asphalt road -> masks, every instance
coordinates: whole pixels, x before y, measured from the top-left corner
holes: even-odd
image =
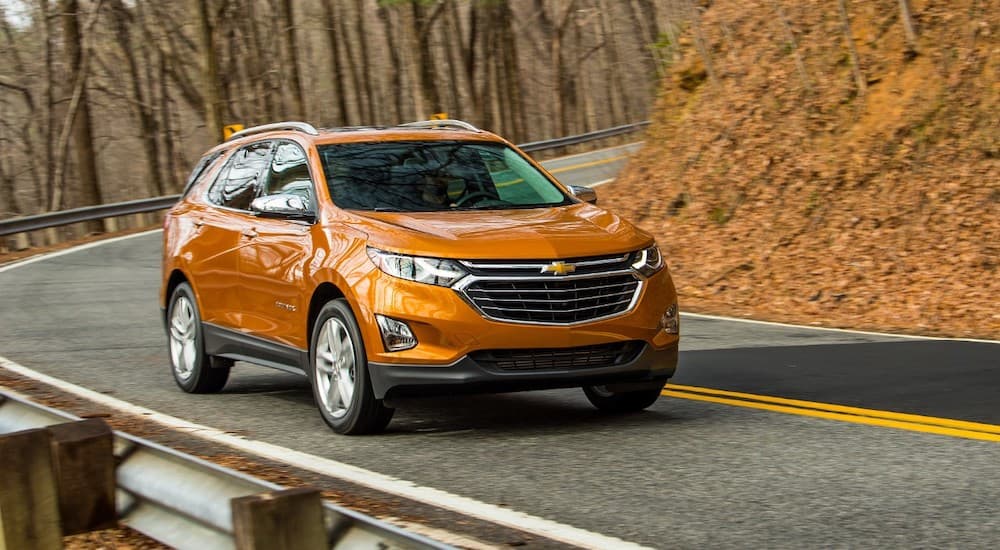
[[[398,410],[387,434],[374,437],[340,437],[327,430],[315,411],[305,379],[241,363],[223,394],[190,396],[179,391],[171,380],[156,300],[161,235],[156,232],[0,272],[0,354],[27,367],[168,414],[582,528],[661,548],[959,547],[992,548],[1000,538],[1000,444],[664,397],[646,413],[612,418],[597,414],[578,390],[413,400]],[[760,325],[684,317],[679,383],[1000,424],[1000,346],[982,343],[928,341]]]

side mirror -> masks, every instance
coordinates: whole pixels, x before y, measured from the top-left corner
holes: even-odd
[[[570,191],[574,196],[582,201],[592,204],[597,204],[597,194],[595,190],[589,187],[573,185],[569,185],[568,187]]]
[[[251,211],[259,217],[315,221],[315,215],[301,196],[292,194],[275,194],[255,198],[251,204]]]

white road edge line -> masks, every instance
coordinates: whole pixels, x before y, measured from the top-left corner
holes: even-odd
[[[152,230],[111,238],[96,241],[54,252],[41,254],[0,266],[0,273],[35,263],[41,261],[58,257],[82,251],[107,244],[118,242],[137,237],[143,236],[162,231],[162,229],[154,229]]]
[[[939,337],[901,334],[826,327],[801,325],[721,316],[706,314],[690,313],[681,311],[681,316],[690,318],[731,322],[737,322],[786,328],[816,330],[851,334],[888,337],[902,339],[934,341],[948,341],[993,344],[1000,344],[1000,340],[995,340],[951,337]]]
[[[176,430],[187,432],[194,436],[228,446],[281,463],[287,464],[398,496],[518,530],[547,537],[553,540],[583,548],[604,549],[641,549],[645,547],[613,537],[592,532],[428,487],[347,464],[264,442],[227,433],[217,429],[187,421],[115,398],[30,369],[0,356],[0,367],[110,408],[147,419]]]

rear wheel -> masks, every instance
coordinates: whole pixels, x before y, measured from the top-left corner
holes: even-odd
[[[605,386],[585,386],[583,390],[589,401],[599,410],[611,413],[624,413],[640,411],[649,407],[658,399],[661,393],[663,384],[653,388],[622,392],[612,392]]]
[[[179,387],[187,393],[214,393],[220,391],[226,384],[230,371],[231,362],[214,360],[204,352],[203,331],[199,312],[193,291],[187,283],[182,283],[173,290],[168,309],[168,343],[173,377]]]
[[[386,407],[381,400],[375,399],[372,389],[364,346],[358,326],[347,302],[341,298],[327,303],[320,311],[313,330],[310,353],[311,364],[310,375],[315,400],[324,421],[337,433],[350,435],[380,432],[387,426],[393,415],[394,409]]]

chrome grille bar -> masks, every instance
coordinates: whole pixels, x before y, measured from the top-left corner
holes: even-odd
[[[472,272],[453,288],[484,317],[492,320],[525,324],[556,325],[572,325],[593,322],[626,314],[634,308],[642,291],[643,281],[628,266],[629,254],[598,258],[584,258],[578,261],[560,260],[586,272],[561,275],[541,274],[541,268],[554,263],[550,261],[520,261],[508,262],[462,261]],[[512,274],[510,270],[522,270]]]

